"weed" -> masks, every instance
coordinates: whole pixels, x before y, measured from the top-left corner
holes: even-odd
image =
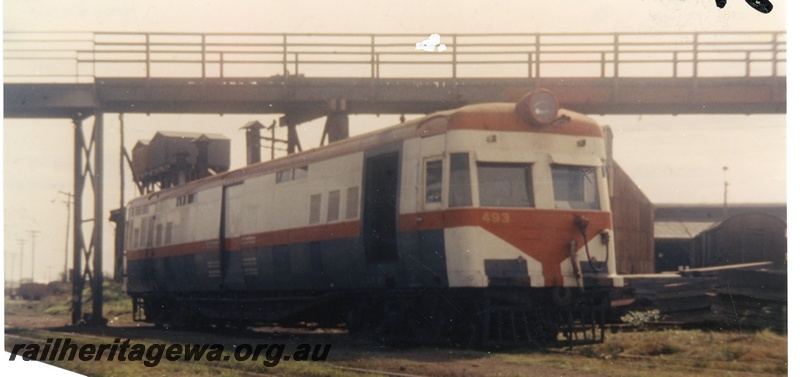
[[[638,329],[644,329],[647,324],[654,321],[658,321],[661,316],[659,310],[655,309],[656,310],[642,311],[632,311],[621,317],[621,319],[623,322],[631,325]]]

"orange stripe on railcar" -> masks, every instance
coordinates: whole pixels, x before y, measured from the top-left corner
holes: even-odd
[[[309,242],[337,239],[356,238],[360,232],[360,221],[350,221],[334,224],[327,224],[244,235],[239,237],[225,239],[226,250],[233,251],[247,248]],[[147,249],[129,250],[127,256],[129,260],[140,260],[150,258],[159,258],[219,251],[219,246],[217,240],[206,240],[173,245],[160,246],[152,249],[152,254],[147,255]]]
[[[579,211],[483,208],[458,209],[401,215],[400,223],[401,231],[426,230],[472,226],[481,227],[542,264],[544,277],[556,277],[561,283],[561,273],[560,264],[569,257],[570,241],[575,240],[579,249],[584,246],[582,235],[573,222],[577,214],[589,220],[586,237],[590,240],[599,235],[603,230],[612,228],[611,213],[599,211]]]

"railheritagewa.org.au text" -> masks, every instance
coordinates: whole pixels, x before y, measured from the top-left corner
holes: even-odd
[[[276,343],[272,344],[242,344],[226,346],[222,344],[167,344],[159,343],[146,345],[132,342],[128,339],[116,338],[113,343],[95,344],[80,344],[73,342],[71,338],[48,338],[44,344],[36,343],[21,343],[13,345],[9,360],[64,361],[120,361],[139,362],[148,367],[156,367],[164,360],[168,361],[249,362],[260,362],[266,367],[274,367],[282,361],[326,361],[331,348],[331,344],[305,344],[289,345]]]

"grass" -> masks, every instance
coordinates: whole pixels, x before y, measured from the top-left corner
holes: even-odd
[[[197,362],[163,362],[154,368],[148,368],[141,362],[55,362],[56,366],[88,375],[136,376],[154,372],[165,375],[192,376],[221,376],[263,373],[310,376],[329,375],[334,376],[365,375],[361,373],[340,369],[336,366],[396,371],[400,373],[431,375],[472,375],[491,374],[509,376],[525,376],[536,370],[544,370],[546,374],[563,371],[567,374],[587,374],[609,376],[665,376],[670,377],[736,375],[747,373],[782,375],[788,374],[788,337],[767,331],[743,332],[720,332],[693,330],[669,330],[608,333],[604,344],[575,347],[571,350],[556,350],[545,352],[495,350],[491,352],[470,350],[411,347],[400,349],[378,349],[361,346],[337,346],[327,362],[282,362],[272,368],[265,367],[260,361],[246,362],[201,361]],[[31,310],[68,319],[71,305],[68,292],[36,302],[6,301],[6,313],[30,315]],[[107,282],[104,291],[104,312],[107,318],[130,316],[131,306],[130,299],[117,284]],[[26,342],[14,336],[39,340],[41,345],[49,337],[59,336],[45,330],[6,328],[5,350],[10,350],[14,343]],[[156,343],[199,343],[214,342],[214,334],[179,333],[169,333],[170,341],[163,339],[144,339],[136,341],[146,345]],[[112,343],[114,338],[72,334],[73,341],[87,344]]]
[[[687,373],[695,374],[707,370],[711,376],[721,371],[784,374],[788,373],[788,338],[768,331],[738,333],[712,332],[696,330],[673,330],[610,334],[604,344],[576,347],[574,353],[583,356],[597,365],[602,365],[604,369],[610,369],[606,363],[614,362],[626,366],[619,370],[620,375],[679,375]],[[647,372],[653,362],[657,367],[657,371]],[[635,369],[631,374],[626,373],[626,369],[633,364]],[[602,370],[598,369],[592,372],[604,374]]]
[[[70,284],[57,289],[57,294],[48,295],[38,301],[23,301],[19,300],[13,301],[6,300],[6,313],[14,314],[15,310],[23,306],[32,306],[35,311],[53,316],[60,316],[69,317],[71,312],[72,305],[71,288]],[[109,318],[121,316],[130,316],[132,311],[132,305],[131,298],[122,289],[121,284],[112,281],[106,280],[103,285],[103,309],[104,317]],[[88,288],[83,291],[83,304],[84,308],[91,308],[92,303],[91,296],[91,292]]]
[[[486,352],[467,350],[430,349],[423,347],[412,347],[402,351],[392,350],[381,352],[371,349],[337,349],[337,356],[330,358],[328,362],[307,362],[283,361],[273,368],[266,368],[260,360],[239,362],[223,361],[171,362],[164,360],[156,367],[148,368],[141,362],[55,362],[54,365],[88,375],[132,376],[155,372],[166,375],[181,375],[218,376],[266,373],[281,375],[320,376],[345,376],[362,374],[336,368],[340,366],[380,370],[389,369],[402,371],[408,368],[407,373],[429,375],[462,375],[446,365],[455,360],[468,361],[478,372],[510,376],[529,376],[529,371],[544,368],[549,371],[559,371],[608,376],[665,376],[670,377],[736,375],[743,373],[757,373],[783,375],[788,374],[787,337],[766,331],[747,333],[727,333],[679,330],[673,331],[610,334],[605,344],[576,347],[570,351],[534,352],[519,350]],[[47,330],[16,330],[6,337],[5,344],[7,351],[15,343],[39,339],[39,343],[55,335]],[[113,343],[113,337],[75,334],[71,336],[73,343],[84,344]],[[146,346],[156,343],[166,343],[161,339],[136,340]],[[284,354],[292,354],[288,346]],[[232,355],[227,347],[225,355]],[[180,339],[172,342],[184,343]]]

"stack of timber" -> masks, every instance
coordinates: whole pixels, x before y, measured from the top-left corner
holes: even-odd
[[[785,267],[772,265],[757,269],[733,270],[719,271],[716,293],[711,306],[712,317],[715,321],[727,326],[735,328],[767,328],[784,334],[787,330],[787,273]]]
[[[731,329],[764,328],[783,333],[787,332],[787,272],[785,264],[779,264],[771,262],[760,262],[746,264],[719,266],[684,270],[674,273],[639,275],[629,275],[625,278],[637,297],[636,305],[626,310],[659,310],[662,321],[675,322],[686,324],[711,324]]]
[[[634,289],[637,298],[641,304],[649,304],[648,309],[658,309],[663,320],[688,323],[693,322],[701,322],[707,320],[711,305],[712,293],[717,280],[712,277],[683,277],[677,274],[655,274],[651,275],[634,275],[629,278],[630,287]]]

